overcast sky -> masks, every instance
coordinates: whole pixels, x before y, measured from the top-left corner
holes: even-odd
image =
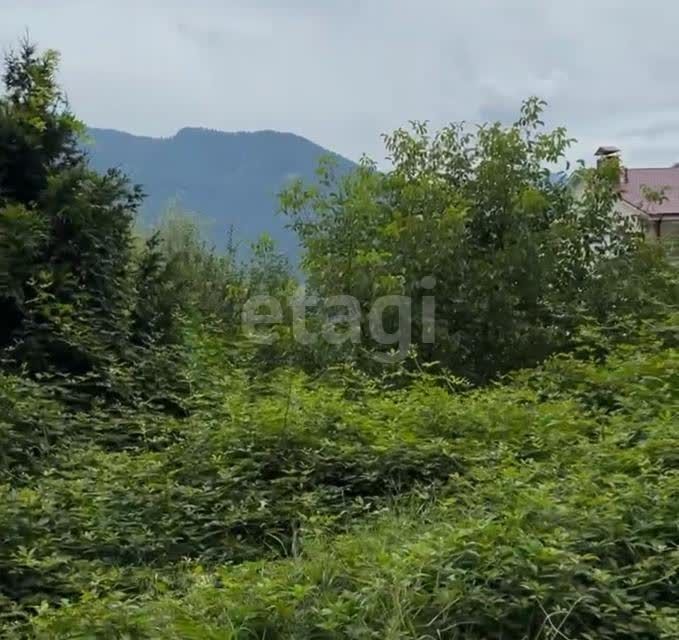
[[[512,120],[523,98],[534,93],[550,102],[549,121],[565,125],[579,141],[572,155],[590,160],[596,145],[617,144],[628,166],[667,165],[679,160],[679,46],[679,6],[669,0],[639,2],[583,0],[223,0],[0,0],[0,44],[7,49],[27,29],[39,44],[62,52],[62,81],[75,112],[91,126],[115,128],[146,135],[168,136],[185,126],[202,126],[229,131],[267,129],[292,131],[356,160],[364,152],[379,160],[384,156],[379,135],[413,119],[427,119],[437,126],[449,121]]]

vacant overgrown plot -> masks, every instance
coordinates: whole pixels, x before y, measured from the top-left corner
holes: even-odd
[[[561,161],[569,140],[564,130],[543,131],[540,101],[528,100],[514,126],[451,127],[432,134],[422,124],[386,137],[393,168],[382,173],[367,161],[350,176],[335,180],[330,165],[321,166],[318,185],[292,184],[282,195],[282,204],[304,245],[304,280],[310,297],[352,296],[360,303],[360,342],[301,344],[295,340],[291,309],[284,306],[271,343],[252,343],[240,329],[247,301],[264,293],[285,302],[298,286],[293,270],[264,237],[245,262],[206,246],[192,221],[174,212],[149,236],[133,226],[141,192],[116,171],[101,176],[89,168],[79,125],[55,83],[57,56],[26,43],[6,59],[0,127],[0,637],[11,639],[295,639],[659,640],[679,635],[679,276],[663,251],[613,215],[618,167],[612,162],[582,173],[589,187],[579,201],[543,167]],[[370,307],[382,295],[409,296],[414,305],[413,348],[404,360],[378,365],[383,346],[367,341]],[[422,341],[421,308],[427,295],[436,297],[436,340]],[[329,312],[320,303],[309,309],[310,329],[323,331]],[[399,318],[384,315],[387,330],[395,328]]]

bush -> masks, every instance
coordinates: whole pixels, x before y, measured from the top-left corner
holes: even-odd
[[[677,462],[676,458],[679,354],[674,347],[624,349],[599,366],[561,357],[507,385],[460,394],[437,384],[426,374],[407,388],[383,392],[371,382],[346,382],[349,371],[329,373],[321,380],[281,371],[252,382],[246,372],[236,369],[221,378],[208,374],[217,345],[204,343],[195,353],[206,355],[190,418],[155,427],[124,450],[112,449],[107,432],[94,432],[90,439],[52,456],[50,471],[24,487],[2,488],[2,591],[17,634],[23,627],[36,637],[208,637],[260,638],[345,637],[557,638],[560,632],[571,638],[662,638],[678,625],[671,605],[677,596]],[[28,606],[50,602],[26,626],[17,622]]]

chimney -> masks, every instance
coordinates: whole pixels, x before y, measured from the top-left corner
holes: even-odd
[[[595,155],[597,158],[597,166],[600,166],[603,162],[612,158],[620,158],[620,149],[614,146],[600,146],[595,153]]]
[[[627,168],[623,166],[620,156],[620,149],[614,146],[600,146],[595,153],[597,160],[597,167],[601,167],[605,162],[609,162],[613,160],[616,162],[620,172],[619,177],[619,185],[627,185],[629,181],[629,177]]]

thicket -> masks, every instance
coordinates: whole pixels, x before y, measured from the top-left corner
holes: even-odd
[[[514,125],[486,124],[473,128],[461,122],[431,133],[426,123],[413,122],[410,129],[401,129],[384,138],[392,168],[382,172],[367,158],[353,174],[337,176],[328,162],[319,168],[319,183],[314,186],[297,182],[283,192],[281,202],[301,240],[310,288],[324,298],[343,293],[358,298],[366,327],[369,308],[378,296],[405,295],[412,303],[414,358],[437,363],[444,369],[479,385],[520,367],[534,366],[550,355],[575,349],[584,327],[596,327],[612,335],[644,319],[658,317],[679,300],[679,293],[660,246],[646,242],[639,227],[615,214],[621,167],[615,158],[594,169],[577,168],[575,172],[585,186],[580,198],[566,179],[555,179],[554,167],[570,168],[565,156],[572,141],[563,128],[547,131],[541,119],[544,102],[529,98]],[[427,340],[428,327],[423,322],[423,301],[433,296],[436,301],[435,340]],[[398,310],[385,319],[390,332],[399,328]],[[362,361],[361,344],[353,356]]]
[[[26,44],[7,58],[0,112],[0,630],[2,638],[239,638],[657,639],[679,637],[679,455],[679,278],[661,250],[614,216],[616,164],[582,172],[588,186],[580,202],[543,167],[562,158],[569,140],[564,131],[542,132],[539,102],[529,101],[514,126],[451,127],[430,138],[422,124],[387,139],[394,168],[380,172],[367,161],[355,174],[335,182],[329,165],[321,166],[319,186],[294,184],[281,197],[305,248],[306,287],[314,295],[352,294],[366,312],[374,295],[409,294],[420,305],[422,277],[436,278],[437,340],[415,349],[404,363],[379,369],[374,363],[375,345],[297,345],[287,311],[274,344],[254,345],[240,334],[240,313],[248,297],[266,292],[284,299],[297,285],[289,266],[265,237],[245,262],[210,249],[187,217],[172,214],[146,239],[135,232],[135,213],[142,193],[117,172],[100,175],[89,169],[77,123],[56,84],[57,57]],[[309,320],[319,328],[334,319],[321,304]]]
[[[59,424],[60,444],[41,452],[41,469],[24,470],[5,461],[0,514],[3,540],[0,569],[7,637],[58,638],[319,638],[668,638],[679,630],[677,424],[679,408],[679,352],[676,320],[646,336],[642,345],[623,346],[602,365],[563,355],[500,386],[464,393],[452,392],[443,380],[419,373],[408,387],[386,391],[354,369],[338,369],[320,379],[287,369],[254,381],[243,369],[224,370],[230,342],[203,334],[194,343],[193,403],[190,418],[168,418],[140,407],[116,414],[69,414],[48,396],[29,403],[33,435]],[[7,440],[20,443],[27,397],[11,378],[2,377],[4,416],[16,416]]]

